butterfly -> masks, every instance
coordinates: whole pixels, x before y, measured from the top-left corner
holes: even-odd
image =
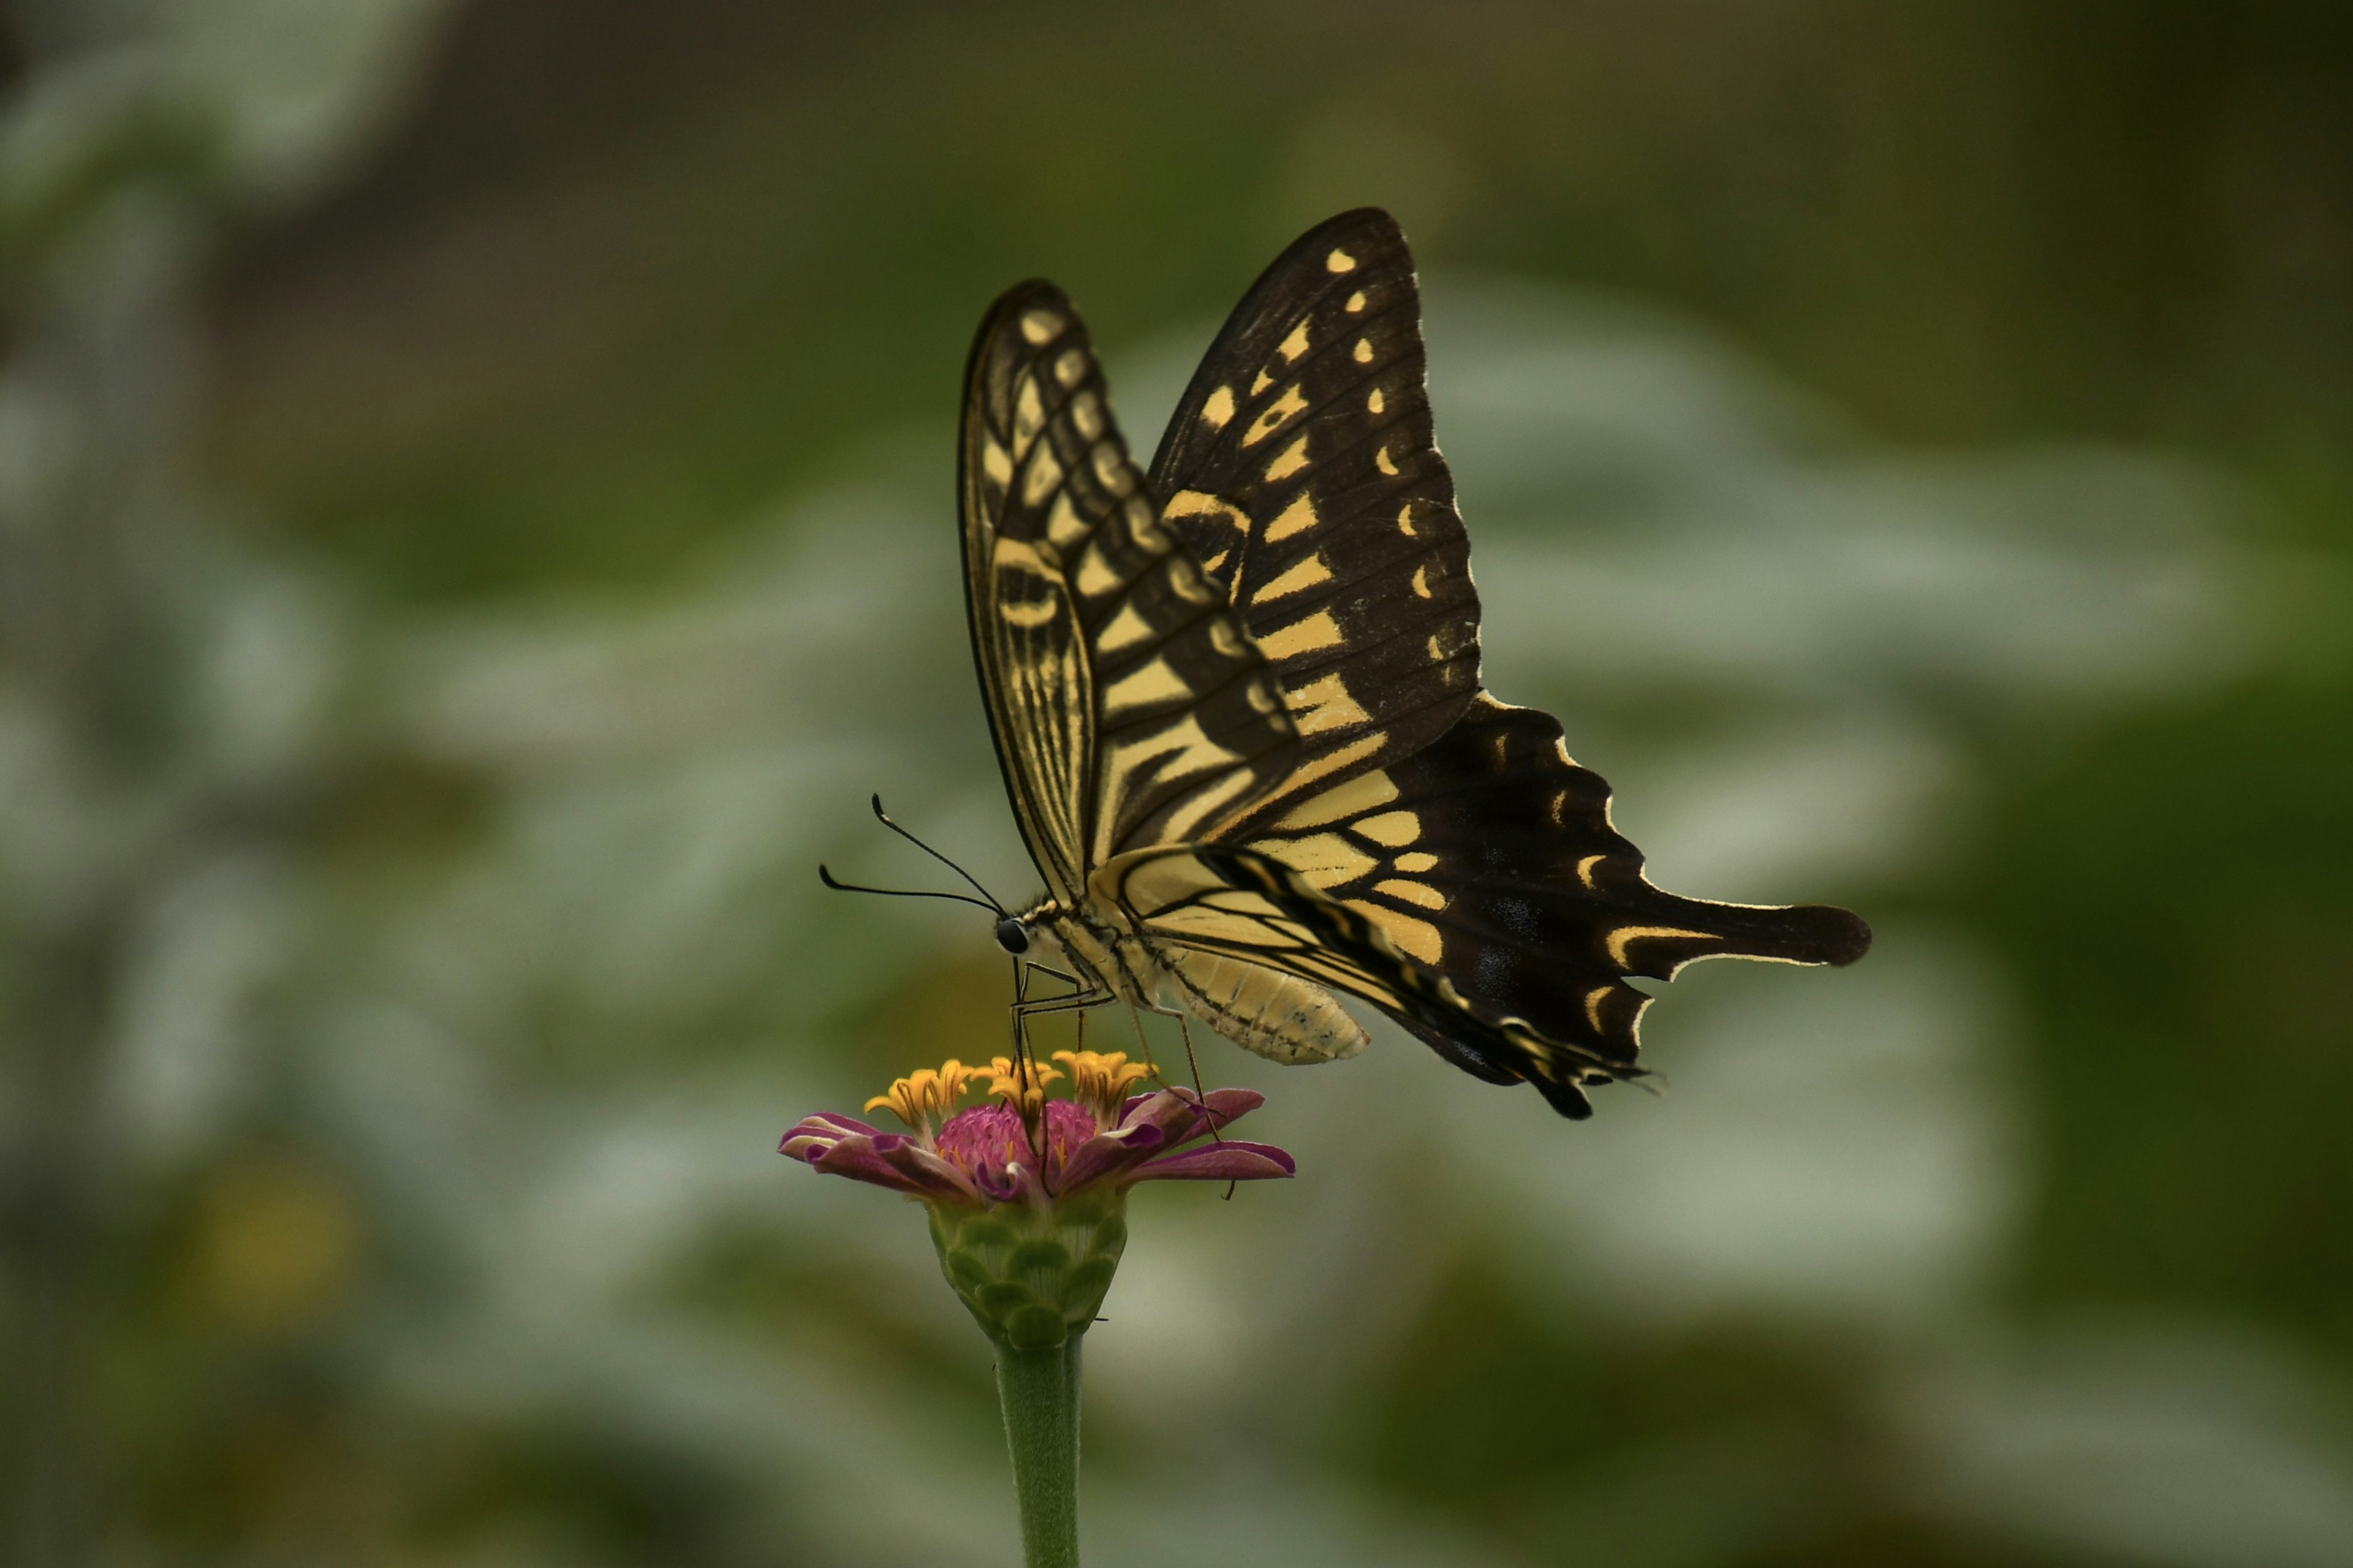
[[[1637,1026],[1651,996],[1632,984],[1712,956],[1843,965],[1868,948],[1868,926],[1841,908],[1741,906],[1680,898],[1651,885],[1639,850],[1610,826],[1609,786],[1568,756],[1556,719],[1499,701],[1480,687],[1480,609],[1451,476],[1433,440],[1416,273],[1404,236],[1388,213],[1366,207],[1314,226],[1271,265],[1230,315],[1181,399],[1147,470],[1124,444],[1087,329],[1063,292],[1043,280],[1015,286],[989,308],[968,360],[958,474],[966,605],[980,685],[1012,811],[1047,891],[1018,913],[999,910],[997,939],[1017,960],[1016,1037],[1036,1016],[1115,1004],[1195,1018],[1247,1049],[1285,1063],[1348,1058],[1368,1040],[1338,997],[1359,997],[1480,1079],[1532,1084],[1563,1116],[1588,1117],[1591,1085],[1637,1076]],[[1070,983],[1066,994],[1028,996],[1028,965]]]

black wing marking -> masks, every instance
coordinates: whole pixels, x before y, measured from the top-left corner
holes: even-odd
[[[1477,689],[1479,610],[1451,474],[1433,442],[1413,258],[1390,216],[1369,208],[1345,214],[1310,230],[1269,268],[1234,310],[1172,416],[1150,470],[1164,520],[1192,549],[1271,660],[1304,742],[1297,772],[1251,810],[1261,822],[1303,794],[1416,752],[1449,729]]]
[[[1451,979],[1402,954],[1380,923],[1318,891],[1305,878],[1267,855],[1234,847],[1197,845],[1138,851],[1098,868],[1091,885],[1096,896],[1121,908],[1150,943],[1234,957],[1362,997],[1423,1035],[1461,1043],[1484,1076],[1502,1082],[1532,1081],[1564,1115],[1581,1119],[1591,1110],[1579,1085],[1639,1075],[1641,1069],[1601,1058],[1572,1043],[1553,1039],[1523,1020],[1463,995]]]
[[[1448,734],[1419,753],[1300,803],[1250,846],[1284,861],[1324,892],[1372,920],[1409,956],[1449,979],[1475,1007],[1521,1019],[1546,1038],[1572,1045],[1616,1068],[1637,1059],[1639,1018],[1651,998],[1627,982],[1633,976],[1669,980],[1684,963],[1715,956],[1844,965],[1861,957],[1870,943],[1869,927],[1848,910],[1826,906],[1753,907],[1685,899],[1658,889],[1644,878],[1641,853],[1609,824],[1607,784],[1567,755],[1558,721],[1535,710],[1509,707],[1482,693]],[[1455,1064],[1497,1081],[1525,1076],[1512,1059],[1493,1058],[1478,1031],[1451,1031],[1441,1020],[1400,1016],[1401,1021]]]
[[[1084,326],[1059,289],[1030,281],[1002,295],[986,317],[970,358],[959,474],[968,611],[977,668],[1008,794],[1030,852],[1058,899],[1071,900],[1084,890],[1087,870],[1124,848],[1187,837],[1215,814],[1229,813],[1293,771],[1299,742],[1262,658],[1192,558],[1161,522],[1113,420],[1103,380]]]

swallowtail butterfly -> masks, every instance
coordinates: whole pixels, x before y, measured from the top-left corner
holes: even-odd
[[[1012,809],[1048,891],[997,929],[1008,951],[1072,983],[1068,994],[1016,1001],[1016,1018],[1115,1002],[1196,1017],[1246,1048],[1287,1063],[1343,1058],[1367,1043],[1335,994],[1368,1001],[1465,1071],[1494,1083],[1531,1082],[1562,1115],[1588,1116],[1588,1086],[1636,1075],[1637,1024],[1650,996],[1629,982],[1718,955],[1843,965],[1868,947],[1865,923],[1836,907],[1746,907],[1674,897],[1647,881],[1640,851],[1611,826],[1605,782],[1570,759],[1550,715],[1501,703],[1480,688],[1478,604],[1451,474],[1432,440],[1415,270],[1400,228],[1384,211],[1363,208],[1315,226],[1274,262],[1239,304],[1194,376],[1146,471],[1128,456],[1086,328],[1061,290],[1041,280],[1015,286],[987,311],[968,363],[958,472],[967,607],[980,682]]]

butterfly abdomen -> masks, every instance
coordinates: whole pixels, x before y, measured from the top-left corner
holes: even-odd
[[[1345,1058],[1361,1052],[1369,1041],[1366,1030],[1345,1013],[1329,992],[1306,981],[1231,957],[1191,950],[1176,950],[1166,954],[1166,968],[1184,1005],[1222,1036],[1254,1053],[1288,1065]]]

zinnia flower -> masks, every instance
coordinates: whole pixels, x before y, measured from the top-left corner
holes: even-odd
[[[1064,1050],[1052,1058],[1069,1068],[1071,1099],[1048,1099],[1047,1089],[1066,1074],[1031,1060],[997,1058],[987,1069],[952,1061],[898,1080],[865,1108],[889,1107],[912,1131],[895,1134],[829,1111],[807,1117],[785,1135],[779,1152],[819,1170],[892,1189],[923,1202],[948,1281],[992,1339],[1022,1349],[1058,1344],[1086,1331],[1100,1308],[1125,1240],[1124,1203],[1129,1187],[1150,1180],[1254,1180],[1291,1176],[1295,1162],[1278,1147],[1210,1137],[1264,1102],[1255,1091],[1229,1088],[1201,1095],[1182,1088],[1130,1096],[1127,1090],[1152,1071],[1122,1054]],[[986,1077],[999,1102],[953,1110],[972,1083]]]

